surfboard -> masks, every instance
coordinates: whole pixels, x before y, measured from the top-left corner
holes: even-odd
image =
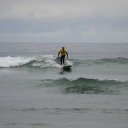
[[[65,69],[71,69],[72,65],[63,65],[62,68]]]

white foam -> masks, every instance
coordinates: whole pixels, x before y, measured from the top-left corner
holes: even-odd
[[[46,62],[46,65],[44,66],[49,67],[57,67],[61,66],[54,61],[52,60],[48,60],[44,62]]]
[[[54,59],[53,55],[44,55],[35,57],[37,62],[38,60],[39,62],[47,60],[54,60]]]
[[[0,67],[12,67],[21,66],[31,62],[31,66],[36,67],[44,68],[51,67],[61,68],[61,67],[55,60],[56,58],[52,55],[41,55],[43,56],[28,57],[19,57],[21,56],[15,57],[8,56],[6,57],[0,57]],[[73,65],[71,61],[67,60],[66,59],[66,64],[71,65]],[[33,62],[31,61],[35,61]]]
[[[67,60],[65,61],[67,65],[69,65],[73,66],[73,63],[71,61]]]
[[[34,66],[42,68],[53,67],[61,68],[59,67],[62,67],[53,60],[46,60],[42,63],[40,63],[36,62],[31,65]]]
[[[37,67],[41,67],[42,65],[42,63],[33,63],[32,66]]]
[[[13,57],[9,56],[7,57],[0,57],[0,67],[11,67],[20,66],[28,63],[36,59],[33,57]]]

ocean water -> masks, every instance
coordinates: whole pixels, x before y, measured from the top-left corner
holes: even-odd
[[[95,128],[128,128],[128,43],[0,43],[0,128],[70,128]],[[58,52],[63,45],[69,53],[69,59],[66,59],[65,64],[73,65],[70,70],[63,70],[60,65],[59,59],[57,58]]]

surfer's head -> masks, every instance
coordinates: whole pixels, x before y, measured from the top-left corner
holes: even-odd
[[[64,48],[66,47],[62,47],[62,50],[66,49]]]

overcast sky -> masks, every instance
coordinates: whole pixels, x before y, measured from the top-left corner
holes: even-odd
[[[0,42],[104,42],[128,42],[128,0],[0,0]]]

